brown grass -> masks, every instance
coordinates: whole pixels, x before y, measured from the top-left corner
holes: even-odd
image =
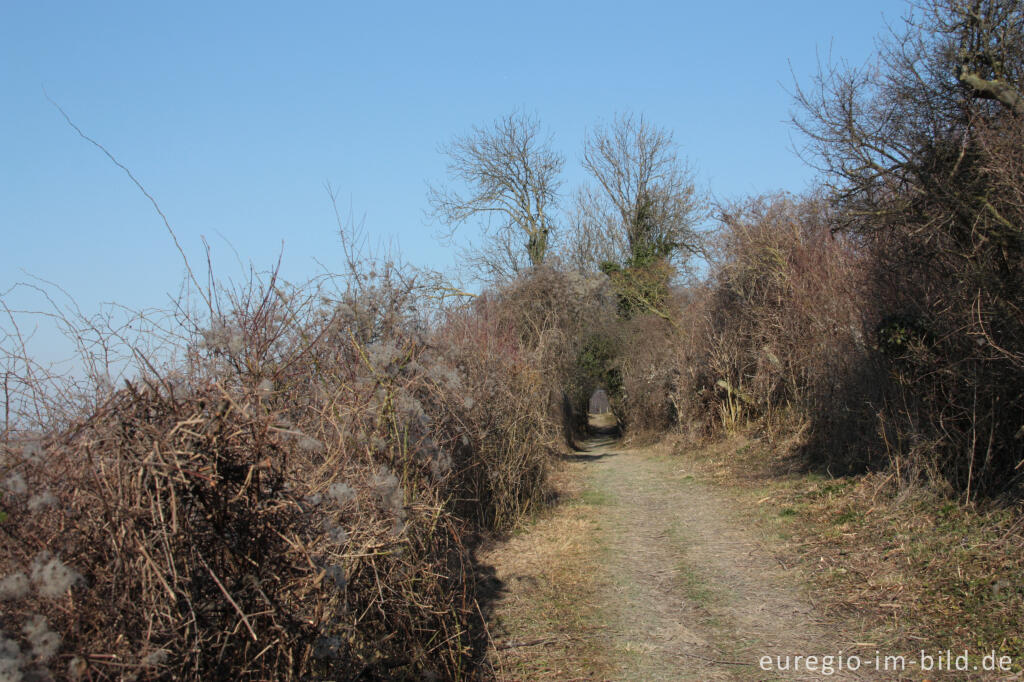
[[[858,628],[863,642],[872,642],[879,650],[917,655],[920,650],[968,650],[976,657],[992,652],[1012,657],[1017,673],[1024,664],[1024,628],[1019,617],[1024,605],[1024,510],[1018,507],[965,505],[950,501],[946,491],[919,486],[908,489],[895,485],[891,471],[839,478],[803,473],[800,461],[757,440],[738,435],[700,450],[696,462],[713,481],[733,492],[758,522],[773,530],[784,541],[777,560],[800,569],[817,589],[819,609]]]
[[[599,679],[613,668],[599,642],[600,632],[590,615],[599,599],[596,563],[601,558],[593,542],[599,509],[581,499],[580,478],[563,468],[553,476],[554,488],[565,503],[545,514],[504,542],[494,542],[483,548],[478,557],[482,564],[499,567],[490,588],[497,595],[490,627],[493,643],[489,655],[490,664],[499,680],[546,680]]]

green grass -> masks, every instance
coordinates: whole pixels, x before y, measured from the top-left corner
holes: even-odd
[[[684,562],[680,562],[676,567],[675,579],[680,586],[687,599],[697,605],[706,606],[714,602],[716,598],[715,592],[691,566]]]
[[[863,513],[855,510],[847,510],[833,516],[831,522],[835,525],[853,524],[860,520],[863,516]]]
[[[579,502],[583,504],[594,506],[607,506],[617,504],[616,497],[611,493],[602,489],[586,488],[581,493],[579,497]]]

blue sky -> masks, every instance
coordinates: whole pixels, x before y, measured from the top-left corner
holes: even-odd
[[[814,176],[791,152],[790,69],[804,81],[814,72],[818,52],[860,63],[872,54],[874,37],[906,10],[897,0],[735,2],[437,3],[247,3],[49,2],[0,3],[0,231],[0,291],[31,274],[63,285],[87,312],[110,300],[136,308],[163,305],[182,279],[182,263],[148,200],[101,153],[78,137],[44,96],[44,90],[90,135],[128,166],[160,203],[191,259],[202,260],[202,235],[210,241],[218,273],[238,276],[235,254],[263,269],[272,264],[284,243],[284,275],[295,280],[341,262],[341,254],[325,183],[331,183],[373,234],[397,240],[408,260],[440,267],[452,261],[424,217],[426,182],[445,176],[437,144],[517,108],[538,114],[567,158],[566,187],[581,181],[578,150],[587,127],[627,109],[673,131],[703,185],[722,198],[781,189],[801,191]],[[8,297],[9,306],[33,305],[19,295]]]

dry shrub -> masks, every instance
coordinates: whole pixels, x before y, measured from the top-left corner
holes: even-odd
[[[677,331],[663,319],[655,315],[644,315],[621,321],[618,326],[618,346],[623,350],[616,361],[616,367],[622,382],[621,396],[615,396],[615,410],[623,426],[633,436],[643,438],[669,430],[679,418],[675,398],[675,388],[679,374],[678,351],[679,340]]]
[[[953,487],[966,497],[1020,495],[1024,478],[1021,424],[1024,419],[1024,242],[1021,201],[1024,184],[1024,137],[1020,93],[1024,91],[1024,4],[1010,0],[965,3],[951,0],[916,1],[900,26],[878,41],[877,56],[862,66],[824,65],[810,87],[796,89],[796,125],[804,135],[803,153],[821,173],[843,230],[871,250],[871,311],[878,311],[877,344],[887,358],[891,381],[883,412],[885,437],[904,483],[923,473]]]
[[[584,331],[598,323],[603,312],[614,304],[599,278],[588,278],[547,268],[537,268],[505,288],[488,291],[471,307],[451,312],[435,338],[449,360],[463,372],[465,394],[474,406],[466,420],[471,428],[476,469],[466,469],[464,485],[485,528],[508,530],[524,515],[539,509],[546,499],[546,482],[553,455],[563,446],[563,392],[572,390],[573,366]]]
[[[334,368],[364,380],[335,375],[311,392],[311,405],[298,408],[288,395],[265,385],[247,392],[227,389],[223,384],[128,386],[72,430],[56,435],[23,458],[9,451],[5,476],[21,476],[28,489],[6,505],[3,575],[32,574],[32,588],[6,604],[8,636],[40,613],[62,642],[60,656],[23,655],[22,667],[47,666],[59,676],[71,667],[100,678],[175,676],[181,678],[293,679],[311,675],[336,679],[374,673],[390,677],[457,676],[471,664],[470,620],[475,616],[463,522],[445,502],[455,491],[453,467],[469,466],[452,425],[455,409],[464,410],[462,397],[414,363],[426,353],[410,341],[389,356],[353,342],[339,349]],[[50,588],[35,567],[53,557],[68,565],[76,577]],[[53,497],[44,508],[35,502],[40,495]],[[21,649],[33,646],[27,634]]]
[[[968,496],[1019,493],[1022,479],[1022,422],[1024,418],[1024,236],[1024,151],[1024,128],[1019,120],[1007,116],[978,122],[959,153],[953,189],[916,196],[893,208],[884,230],[869,234],[874,266],[872,282],[880,316],[876,339],[888,362],[892,380],[884,415],[886,439],[903,483],[925,478],[947,484]],[[927,161],[938,170],[953,163],[943,145],[935,141]]]
[[[548,393],[549,415],[558,412],[555,403],[568,402],[568,411],[580,420],[572,425],[577,431],[584,428],[588,402],[596,389],[606,389],[622,426],[635,435],[650,435],[671,427],[677,417],[672,392],[678,372],[677,329],[662,315],[629,308],[632,314],[623,317],[623,290],[605,274],[584,275],[550,268],[540,268],[503,291],[493,293],[481,310],[487,310],[482,317],[495,319],[495,326],[513,336],[521,352],[530,353],[533,366],[539,368]],[[664,291],[658,299],[670,310],[677,302]],[[666,275],[661,285],[668,287]]]
[[[463,505],[471,509],[467,512],[481,527],[497,530],[508,530],[525,515],[537,511],[543,504],[547,491],[547,476],[558,441],[557,423],[549,419],[548,403],[549,392],[544,375],[531,363],[531,357],[520,349],[511,335],[502,335],[483,321],[460,316],[449,320],[444,333],[449,355],[463,370],[467,379],[464,388],[467,399],[473,407],[467,419],[476,466],[462,470],[460,487],[465,494]]]
[[[558,334],[509,323],[511,308],[499,315],[496,302],[449,312],[440,328],[421,312],[432,292],[415,273],[384,262],[361,261],[348,276],[291,288],[272,276],[204,292],[205,312],[180,303],[158,344],[174,351],[157,359],[132,346],[143,363],[116,392],[108,386],[76,414],[66,409],[58,421],[32,423],[33,431],[7,427],[3,433],[0,592],[5,612],[0,641],[0,673],[17,680],[34,674],[83,679],[324,679],[456,679],[468,676],[478,663],[479,626],[471,543],[479,530],[508,529],[542,504],[558,426],[547,411],[552,379],[541,368],[557,366]]]
[[[528,274],[504,288],[488,292],[485,298],[485,315],[504,331],[515,336],[520,347],[536,354],[539,369],[552,376],[552,385],[562,386],[572,381],[576,356],[582,343],[581,339],[594,330],[604,328],[608,320],[615,318],[615,295],[606,276],[600,275],[583,275],[573,271],[564,271],[548,266],[532,269]]]
[[[861,464],[867,451],[863,436],[874,433],[874,414],[870,405],[877,395],[880,375],[864,330],[864,261],[855,243],[832,232],[827,206],[821,199],[780,195],[751,199],[723,210],[710,280],[704,291],[696,292],[684,309],[681,327],[686,330],[682,344],[685,371],[680,373],[680,402],[686,402],[687,421],[696,422],[705,434],[724,427],[727,431],[755,422],[772,438],[807,429],[808,455],[827,464]]]

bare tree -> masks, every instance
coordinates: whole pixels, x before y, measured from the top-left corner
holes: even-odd
[[[925,8],[930,14],[933,30],[955,41],[956,79],[976,97],[997,101],[1018,116],[1024,116],[1024,97],[1019,89],[1024,65],[1024,12],[1018,0],[958,0],[950,3],[936,3]]]
[[[464,192],[445,185],[429,187],[429,200],[433,217],[448,225],[452,234],[456,228],[474,218],[482,218],[487,244],[470,254],[471,266],[492,279],[514,276],[527,265],[536,266],[544,261],[554,226],[551,214],[555,205],[564,158],[551,148],[550,138],[543,136],[538,118],[518,111],[496,120],[490,128],[474,127],[469,134],[456,137],[440,149],[449,158],[448,177],[464,186]]]
[[[617,115],[610,127],[598,125],[585,138],[582,165],[596,181],[598,189],[585,189],[577,195],[577,218],[581,227],[604,241],[617,256],[616,261],[622,266],[641,265],[663,257],[671,261],[686,259],[698,250],[699,241],[695,226],[700,217],[701,201],[695,187],[692,173],[677,153],[677,147],[670,132],[652,125],[643,116]]]
[[[616,116],[611,126],[596,126],[585,138],[582,164],[596,182],[578,191],[563,250],[565,261],[582,272],[604,271],[610,277],[618,295],[620,313],[628,317],[636,313],[654,314],[674,324],[665,304],[673,280],[701,246],[696,226],[702,217],[704,204],[695,187],[692,173],[680,157],[670,132],[652,125],[642,117],[626,114]]]
[[[983,124],[1024,113],[1020,87],[1024,79],[1024,10],[1019,0],[924,0],[905,21],[905,29],[882,41],[877,63],[858,69],[830,64],[821,69],[811,87],[796,87],[797,113],[792,120],[804,135],[803,159],[823,173],[826,184],[846,210],[845,215],[858,230],[871,231],[893,227],[891,220],[904,226],[912,213],[922,217],[923,202],[942,203],[943,220],[962,225],[949,229],[975,245],[974,231],[1000,229],[999,220],[977,222],[978,209],[989,213],[975,172],[977,129]],[[936,232],[934,221],[919,220],[921,229]]]
[[[625,233],[620,227],[620,219],[618,215],[606,209],[607,203],[602,195],[602,190],[589,186],[583,186],[576,190],[573,200],[573,209],[568,215],[564,238],[561,241],[561,254],[564,262],[573,269],[584,274],[593,274],[599,271],[602,263],[617,262],[624,260],[629,251]]]

